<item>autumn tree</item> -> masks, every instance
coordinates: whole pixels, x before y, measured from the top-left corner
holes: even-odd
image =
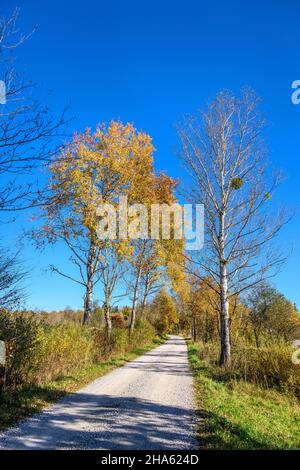
[[[258,106],[259,100],[251,90],[242,90],[240,98],[228,92],[220,92],[204,111],[195,116],[189,116],[178,127],[182,157],[191,179],[189,195],[191,201],[205,204],[205,246],[201,253],[189,257],[192,263],[190,272],[201,279],[208,275],[216,285],[220,303],[220,340],[221,344],[220,365],[230,365],[230,299],[258,284],[267,277],[273,275],[284,260],[284,256],[272,247],[272,242],[287,219],[284,215],[270,212],[272,205],[272,196],[279,182],[278,177],[270,178],[266,161],[266,151],[262,136],[265,121],[260,117]]]
[[[110,213],[100,217],[98,212],[99,206],[110,205],[110,207],[117,208],[120,196],[126,196],[130,204],[138,199],[148,177],[152,173],[154,149],[149,136],[143,132],[139,132],[130,124],[124,124],[118,121],[111,121],[109,125],[100,124],[93,134],[88,128],[83,134],[76,134],[72,140],[51,167],[51,178],[49,189],[52,195],[52,203],[45,205],[43,216],[45,220],[43,225],[39,230],[34,232],[35,239],[43,245],[45,242],[54,243],[61,239],[70,249],[70,260],[77,269],[78,277],[61,271],[58,267],[52,266],[52,270],[81,285],[85,289],[84,302],[84,323],[89,324],[92,311],[94,286],[101,281],[104,288],[104,296],[103,300],[108,337],[111,330],[109,307],[113,292],[120,273],[119,266],[123,258],[130,255],[130,247],[127,240],[119,237],[99,239],[98,234],[99,221],[110,223]]]
[[[216,291],[210,286],[214,284],[210,278],[205,278],[202,280],[191,276],[186,277],[176,295],[177,310],[178,310],[180,322],[180,328],[187,334],[191,334],[193,341],[200,340],[204,342],[213,341],[218,337],[219,331],[219,298]]]
[[[151,319],[160,335],[164,335],[168,333],[172,332],[173,327],[178,324],[179,320],[174,300],[172,298],[163,288],[157,295],[154,300],[151,306],[152,314]]]
[[[192,325],[192,337],[195,342],[199,335],[203,341],[206,342],[214,340],[218,336],[219,328],[219,312],[217,307],[218,297],[215,292],[210,286],[213,281],[206,282],[206,279],[202,280],[196,279],[191,280],[191,286],[188,304],[189,304]]]
[[[133,305],[130,324],[130,332],[133,333],[136,317],[137,307],[139,302],[141,312],[143,312],[147,299],[163,284],[170,283],[170,286],[176,289],[180,279],[184,278],[183,269],[183,253],[184,243],[182,239],[175,239],[174,234],[174,213],[170,213],[170,237],[164,237],[164,233],[161,229],[163,215],[160,209],[165,205],[170,208],[176,203],[174,191],[176,184],[174,180],[163,173],[156,175],[153,171],[152,178],[148,178],[147,189],[140,196],[140,201],[147,210],[148,216],[147,220],[149,237],[144,238],[131,241],[132,248],[131,261],[133,276],[132,288],[133,296]],[[151,228],[153,224],[151,207],[155,204],[159,210],[158,220],[156,220],[159,230],[157,237],[152,237]]]
[[[248,318],[252,328],[257,348],[261,346],[262,340],[265,336],[271,341],[283,339],[285,341],[291,341],[299,336],[300,328],[300,318],[299,313],[293,304],[274,288],[267,283],[263,283],[251,292],[247,299],[247,306],[249,310]]]

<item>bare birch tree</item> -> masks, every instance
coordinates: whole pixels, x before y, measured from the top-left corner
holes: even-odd
[[[14,309],[21,306],[20,305],[24,298],[24,292],[22,283],[27,272],[24,270],[18,253],[12,254],[4,248],[0,247],[0,309]]]
[[[239,98],[227,91],[220,92],[204,111],[195,116],[188,116],[178,127],[182,156],[192,181],[190,196],[194,202],[203,203],[205,207],[205,246],[201,253],[191,257],[193,274],[202,279],[209,276],[217,287],[220,301],[221,346],[220,365],[229,365],[231,356],[230,346],[230,297],[238,295],[275,273],[284,260],[284,255],[272,245],[274,238],[288,218],[282,210],[274,214],[272,210],[272,195],[280,180],[279,176],[270,176],[266,160],[266,148],[262,136],[265,124],[258,110],[259,100],[252,90],[243,89]]]
[[[17,59],[17,52],[35,30],[25,34],[18,28],[19,9],[15,9],[11,16],[0,18],[0,78],[1,82],[0,101],[0,224],[12,221],[16,211],[39,205],[46,196],[38,182],[38,170],[50,161],[55,154],[59,145],[57,137],[63,133],[65,123],[64,112],[56,119],[47,106],[40,101],[34,98],[35,84],[26,77]],[[2,247],[0,253],[0,307],[13,308],[19,305],[24,295],[21,283],[26,273],[22,268],[18,253],[10,253]]]
[[[65,110],[57,119],[53,115],[48,106],[34,98],[35,84],[26,78],[20,69],[16,56],[17,51],[32,33],[24,34],[18,28],[19,9],[16,9],[10,17],[0,19],[0,78],[3,84],[3,94],[0,106],[0,213],[3,214],[30,207],[39,203],[42,196],[41,190],[37,187],[37,169],[49,162],[56,153],[59,145],[57,138],[64,133],[65,117]]]

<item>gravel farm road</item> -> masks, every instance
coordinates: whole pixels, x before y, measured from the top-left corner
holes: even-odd
[[[113,450],[117,449],[128,450],[136,449],[143,450],[176,450],[197,449],[197,442],[195,436],[195,417],[193,397],[192,375],[188,364],[186,343],[181,337],[171,336],[167,342],[121,367],[94,381],[79,391],[70,395],[23,422],[17,427],[0,434],[0,449],[102,449]]]

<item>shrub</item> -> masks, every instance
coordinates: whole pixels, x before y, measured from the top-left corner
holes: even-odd
[[[136,327],[130,339],[130,344],[132,348],[140,348],[144,346],[149,342],[154,340],[157,334],[155,328],[145,319],[143,319],[139,318],[136,324]]]
[[[271,344],[262,348],[257,349],[256,347],[249,345],[235,344],[232,349],[232,358],[230,370],[226,371],[236,378],[240,378],[264,387],[274,387],[282,391],[292,393],[300,399],[300,366],[292,363],[292,348],[287,344],[282,343],[280,344]],[[200,358],[211,363],[217,363],[219,356],[219,345],[214,342],[203,344],[202,342],[199,352]]]
[[[50,325],[43,322],[31,315],[14,314],[2,311],[0,315],[0,338],[6,342],[6,385],[10,390],[34,384],[41,385],[64,374],[92,363],[94,356],[94,340],[91,331],[73,322],[66,322],[56,325]]]
[[[59,324],[50,324],[42,320],[40,316],[24,314],[14,314],[3,310],[0,314],[0,339],[5,341],[7,353],[6,374],[6,387],[11,390],[27,387],[34,385],[40,386],[59,377],[109,358],[123,355],[131,350],[145,345],[156,337],[155,329],[145,320],[139,320],[133,335],[129,338],[128,329],[113,327],[110,344],[106,344],[106,334],[104,328],[86,327],[72,321],[65,320]]]
[[[110,349],[107,344],[107,336],[106,332],[105,327],[91,327],[90,330],[93,337],[94,350],[93,353],[93,362],[99,362],[109,357],[109,351]]]
[[[6,351],[6,386],[16,388],[22,384],[26,384],[30,382],[34,370],[38,367],[39,359],[39,351],[40,341],[43,330],[40,324],[32,315],[12,314],[7,311],[0,311],[0,339],[5,341]]]
[[[292,349],[289,345],[276,345],[260,348],[250,347],[240,348],[233,351],[232,360],[232,368],[240,373],[243,379],[265,387],[275,387],[283,391],[291,392],[300,398],[300,366],[292,363]]]
[[[119,328],[114,328],[112,331],[111,338],[110,353],[112,356],[116,356],[124,354],[134,349],[141,348],[147,344],[155,339],[156,335],[156,330],[147,320],[143,319],[138,319],[134,332],[129,336],[129,333],[127,329]]]
[[[112,314],[111,317],[112,325],[118,328],[126,328],[126,322],[122,313]]]
[[[39,355],[39,364],[34,374],[36,383],[39,385],[56,378],[92,364],[94,360],[94,338],[91,330],[87,328],[72,322],[67,322],[54,326],[47,326],[43,328],[43,334],[41,339],[38,353]]]
[[[113,357],[114,356],[122,355],[126,353],[128,349],[129,340],[128,339],[128,331],[127,329],[117,328],[113,328],[112,331],[110,341],[110,353]]]

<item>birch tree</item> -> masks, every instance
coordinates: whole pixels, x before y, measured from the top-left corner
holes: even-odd
[[[215,99],[207,105],[206,109],[194,116],[189,116],[177,127],[181,146],[181,154],[191,181],[189,196],[192,202],[205,204],[205,246],[201,253],[188,257],[192,263],[190,270],[196,277],[203,278],[208,275],[218,288],[221,331],[220,336],[220,365],[229,365],[231,356],[230,346],[230,315],[229,306],[231,297],[239,295],[275,273],[284,260],[284,254],[274,246],[274,239],[288,218],[282,211],[272,211],[272,196],[280,180],[279,176],[271,176],[266,161],[267,154],[263,138],[265,123],[259,112],[259,100],[252,90],[244,89],[238,97],[227,91],[218,93]]]
[[[140,304],[141,313],[150,294],[157,290],[159,281],[166,281],[167,275],[175,256],[182,251],[183,244],[182,240],[170,239],[172,240],[163,239],[161,229],[157,239],[151,239],[152,214],[151,209],[151,204],[166,204],[170,206],[176,201],[174,192],[176,185],[176,181],[164,173],[155,174],[154,168],[151,176],[147,181],[147,189],[144,189],[139,195],[139,202],[144,204],[148,212],[148,231],[149,237],[145,239],[132,240],[131,244],[132,248],[131,258],[130,262],[133,276],[132,275],[131,286],[133,294],[132,299],[132,311],[130,325],[130,334],[134,329],[138,304]],[[162,225],[162,215],[157,222]],[[170,225],[172,225],[172,218],[170,218]]]
[[[76,134],[51,167],[51,177],[49,188],[51,195],[51,204],[47,203],[41,216],[44,220],[43,225],[33,233],[35,239],[42,246],[46,243],[54,243],[60,240],[68,247],[72,264],[77,268],[77,276],[63,271],[58,266],[50,266],[53,271],[83,286],[84,290],[84,323],[89,324],[92,311],[94,288],[100,280],[104,288],[104,303],[107,332],[109,337],[111,329],[109,313],[109,304],[117,279],[116,259],[120,263],[122,259],[130,254],[130,245],[125,239],[99,240],[97,233],[99,218],[97,210],[101,204],[110,204],[113,208],[117,208],[120,196],[127,196],[129,204],[140,198],[148,176],[152,173],[154,148],[148,135],[143,132],[139,132],[130,124],[124,124],[118,121],[111,121],[109,125],[101,123],[93,134],[88,128],[83,134]]]
[[[106,328],[107,341],[109,341],[112,329],[111,312],[111,307],[113,300],[117,300],[118,298],[123,296],[123,294],[117,296],[114,294],[116,287],[120,281],[124,280],[126,261],[128,257],[124,252],[124,250],[119,250],[120,246],[112,246],[112,244],[108,242],[104,242],[102,245],[99,265],[100,281],[103,287],[103,305],[104,317]]]

